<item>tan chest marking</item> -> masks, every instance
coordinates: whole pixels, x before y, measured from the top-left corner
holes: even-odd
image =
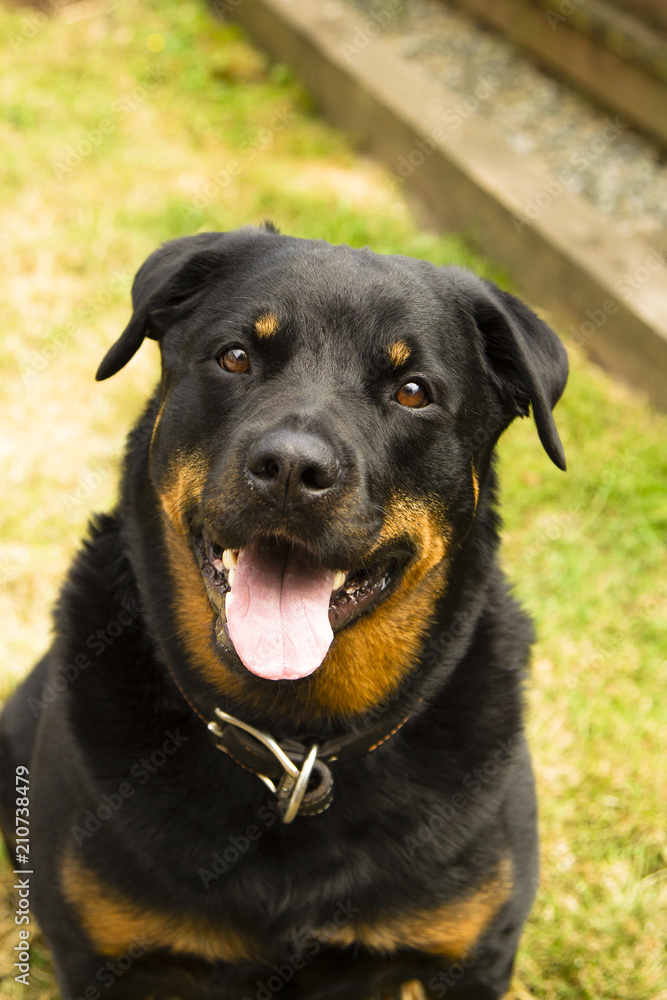
[[[257,957],[254,944],[228,926],[218,927],[202,919],[174,916],[143,907],[103,882],[77,858],[71,855],[66,859],[61,872],[61,885],[66,899],[75,911],[84,930],[92,945],[99,954],[109,956],[124,954],[139,941],[145,950],[165,948],[176,954],[189,954],[208,961],[222,960],[232,962]]]
[[[357,919],[336,931],[333,942],[345,946],[359,944],[373,951],[390,954],[402,948],[412,948],[457,960],[469,953],[511,894],[512,885],[511,862],[505,858],[491,880],[472,894],[427,912],[407,912],[397,915],[389,915],[371,925]]]

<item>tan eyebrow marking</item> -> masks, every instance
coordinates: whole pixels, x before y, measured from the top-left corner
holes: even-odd
[[[410,356],[410,349],[406,342],[402,340],[399,340],[390,345],[388,345],[386,349],[390,362],[394,367],[398,367],[406,362]]]
[[[271,337],[279,330],[279,322],[276,316],[272,313],[266,313],[258,317],[255,322],[255,331],[260,338]]]

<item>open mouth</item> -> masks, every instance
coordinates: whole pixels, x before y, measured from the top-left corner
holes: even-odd
[[[321,664],[337,631],[350,623],[378,600],[396,580],[402,565],[395,554],[378,555],[371,564],[350,571],[329,569],[315,565],[309,554],[284,542],[261,538],[240,549],[222,549],[204,532],[193,537],[194,549],[211,605],[216,614],[216,637],[222,646],[235,651],[249,671],[267,679],[295,679],[308,676]]]

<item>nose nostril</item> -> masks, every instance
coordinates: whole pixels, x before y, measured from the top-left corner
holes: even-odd
[[[250,481],[267,496],[277,499],[285,496],[289,502],[296,503],[314,500],[322,496],[335,486],[340,476],[340,467],[333,449],[328,443],[317,436],[286,431],[279,431],[264,435],[250,444],[246,457],[246,471]]]
[[[270,458],[265,461],[264,470],[268,478],[275,479],[280,475],[281,467],[278,461],[274,458]]]
[[[323,470],[313,466],[308,466],[301,472],[301,481],[309,490],[319,490],[324,489],[331,484],[327,481],[327,477],[323,474]]]

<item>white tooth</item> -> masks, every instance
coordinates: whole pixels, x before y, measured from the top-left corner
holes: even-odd
[[[336,571],[333,584],[333,591],[339,590],[343,585],[346,579],[346,575],[344,571]]]
[[[227,549],[223,551],[222,560],[223,565],[227,570],[231,570],[236,567],[238,560],[238,550]]]
[[[230,588],[233,586],[233,580],[236,572],[235,568],[230,568],[227,573],[228,581]]]

